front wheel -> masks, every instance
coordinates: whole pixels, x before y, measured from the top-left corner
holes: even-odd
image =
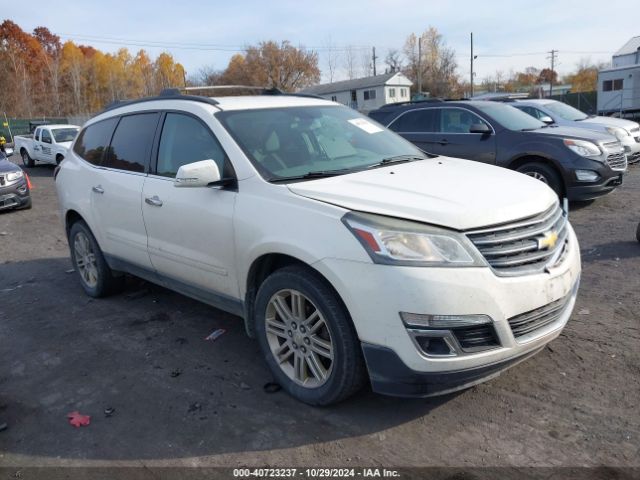
[[[22,160],[25,167],[29,167],[30,168],[34,167],[35,163],[26,150],[23,150],[21,153]]]
[[[523,165],[517,169],[517,171],[536,179],[546,184],[561,198],[563,194],[563,183],[561,178],[557,172],[550,166],[539,162],[532,162]]]
[[[255,303],[255,321],[256,331],[262,352],[276,380],[292,396],[305,403],[313,405],[329,405],[343,400],[361,388],[365,379],[365,367],[360,344],[348,314],[337,295],[317,272],[301,266],[290,266],[277,271],[270,275],[259,288]]]
[[[120,290],[124,282],[124,277],[116,277],[110,269],[96,240],[89,228],[83,221],[78,221],[72,225],[69,234],[69,242],[72,261],[79,278],[82,286],[86,294],[92,297],[103,297]]]
[[[637,239],[639,243],[640,241],[640,223],[639,223],[636,230],[636,239]]]

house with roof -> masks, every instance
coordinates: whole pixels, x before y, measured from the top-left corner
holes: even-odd
[[[632,38],[613,55],[611,68],[600,70],[598,76],[598,85],[597,108],[599,114],[606,115],[617,114],[621,116],[640,113],[640,35]]]
[[[413,82],[400,72],[393,72],[379,75],[356,79],[317,85],[305,88],[299,93],[313,94],[348,106],[361,112],[366,113],[387,104],[410,100],[410,88]]]

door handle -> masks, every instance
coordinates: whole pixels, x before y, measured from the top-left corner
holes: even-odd
[[[448,144],[449,143],[447,139],[443,139],[438,142],[438,143],[443,146]]]
[[[92,187],[92,191],[99,194],[103,194],[104,193],[104,189],[99,185],[98,186],[94,186]]]
[[[155,196],[151,197],[146,197],[144,202],[152,206],[156,206],[159,207],[163,205],[163,203],[159,198],[158,196]]]

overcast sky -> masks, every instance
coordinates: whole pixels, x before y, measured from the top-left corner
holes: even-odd
[[[472,1],[388,0],[358,1],[249,0],[221,1],[111,0],[102,2],[76,1],[30,1],[0,0],[1,12],[29,32],[41,24],[63,38],[112,52],[125,45],[133,52],[143,48],[153,55],[168,50],[193,75],[204,65],[223,70],[232,54],[246,45],[269,39],[291,41],[294,45],[317,49],[320,54],[320,68],[326,73],[326,48],[329,44],[338,49],[351,45],[358,47],[358,62],[376,45],[379,72],[384,70],[384,58],[389,48],[401,49],[407,36],[433,26],[442,33],[447,44],[456,50],[459,76],[469,77],[469,33],[474,32],[476,83],[499,70],[506,74],[532,66],[544,69],[549,63],[547,51],[558,50],[558,71],[563,74],[573,69],[581,58],[588,57],[593,61],[605,61],[630,38],[640,34],[637,5],[630,1],[602,0]],[[344,77],[344,65],[340,65],[338,77]]]

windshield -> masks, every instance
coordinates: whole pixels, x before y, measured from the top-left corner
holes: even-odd
[[[338,174],[348,173],[372,166],[392,157],[407,156],[426,157],[423,153],[410,143],[350,108],[335,106],[305,106],[219,112],[216,115],[231,134],[264,178],[269,181],[281,181],[320,172]]]
[[[588,118],[588,115],[579,110],[564,103],[560,102],[553,102],[545,105],[547,109],[556,114],[565,120],[576,121],[584,120]]]
[[[68,142],[73,141],[78,132],[79,128],[61,128],[59,129],[52,129],[51,131],[56,142],[57,143]]]
[[[510,130],[519,131],[533,130],[547,126],[542,122],[514,107],[500,103],[492,102],[478,102],[473,105],[485,113],[506,128]]]

